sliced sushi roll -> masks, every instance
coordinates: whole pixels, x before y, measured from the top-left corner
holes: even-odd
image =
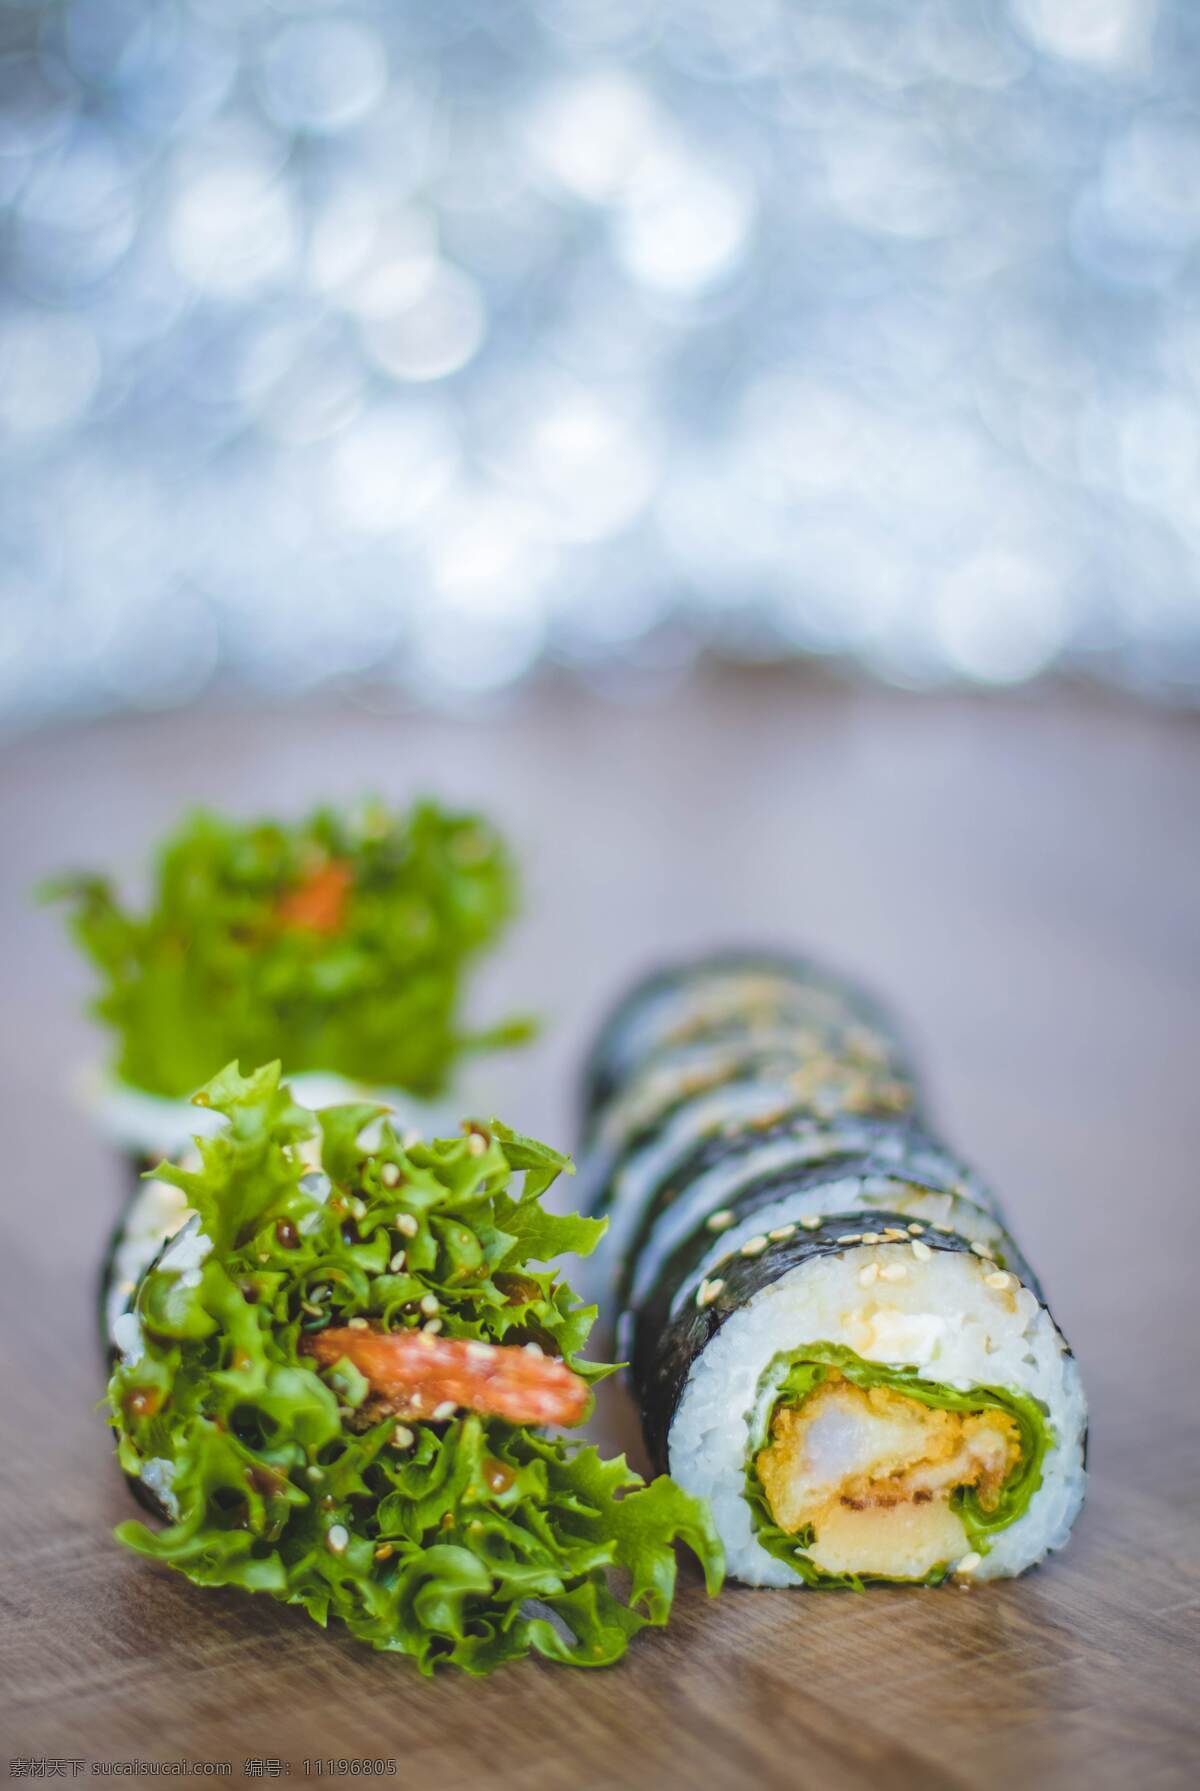
[[[600,1031],[584,1074],[584,1125],[653,1058],[676,1047],[728,1042],[772,1034],[801,1038],[806,1055],[816,1055],[823,1040],[840,1033],[849,1054],[862,1063],[886,1066],[899,1058],[894,1026],[873,999],[806,961],[781,954],[731,950],[678,965],[645,978],[624,996]]]
[[[732,1575],[752,1585],[860,1588],[870,1582],[937,1584],[952,1575],[982,1580],[1019,1574],[1065,1543],[1083,1499],[1086,1408],[1077,1365],[1019,1258],[1006,1270],[955,1234],[910,1231],[906,1213],[885,1210],[857,1214],[859,1242],[840,1214],[736,1252],[681,1305],[658,1333],[640,1332],[634,1364],[648,1446],[687,1490],[710,1501]]]
[[[677,1199],[648,1213],[626,1259],[619,1285],[623,1311],[648,1312],[651,1325],[688,1299],[701,1280],[717,1272],[726,1258],[751,1240],[791,1225],[816,1229],[814,1220],[827,1214],[853,1215],[883,1207],[903,1216],[904,1221],[954,1231],[1006,1266],[1018,1253],[988,1189],[963,1165],[917,1131],[877,1126],[805,1124],[775,1136],[747,1141],[688,1182]]]
[[[721,1585],[722,1551],[706,1507],[663,1476],[646,1486],[628,1467],[558,1433],[589,1416],[592,1384],[610,1370],[582,1356],[594,1314],[556,1274],[555,1257],[592,1249],[602,1225],[546,1211],[541,1196],[570,1160],[493,1122],[432,1143],[404,1142],[377,1108],[361,1104],[312,1113],[294,1102],[276,1063],[244,1079],[230,1066],[203,1093],[228,1127],[197,1142],[195,1167],[163,1166],[159,1179],[180,1190],[191,1215],[157,1256],[112,1324],[117,1353],[107,1394],[122,1468],[158,1522],[122,1524],[119,1540],[203,1585],[235,1586],[303,1607],[323,1627],[331,1615],[376,1649],[409,1656],[423,1673],[452,1665],[477,1675],[534,1652],[567,1664],[599,1666],[619,1658],[641,1628],[666,1623],[673,1599],[677,1540],[699,1556],[711,1592]]]
[[[811,1060],[814,1031],[806,1018],[789,1042],[801,1074],[741,1057],[735,1074],[693,1093],[679,1087],[669,1108],[640,1131],[625,1119],[663,1064],[682,1051],[725,1049],[737,1030],[737,979],[725,957],[647,982],[611,1021],[589,1084],[599,1095],[588,1176],[595,1208],[609,1216],[609,1282],[617,1315],[616,1352],[627,1359],[651,1455],[712,1504],[734,1574],[752,1584],[859,1587],[873,1581],[935,1583],[950,1576],[985,1578],[1018,1573],[1064,1541],[1082,1500],[1086,1413],[1077,1368],[989,1188],[916,1118],[921,1098],[895,1039],[879,1030],[871,1057],[904,1096],[852,1081],[864,1062],[844,1014],[865,1012],[863,997],[848,994],[836,1025],[827,1020],[838,985],[820,975],[812,1002],[828,1015]],[[771,1027],[805,1010],[800,994],[772,995]],[[719,1045],[680,1044],[679,1027],[698,1024],[719,1031]]]

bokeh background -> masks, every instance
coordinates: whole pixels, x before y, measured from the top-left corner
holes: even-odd
[[[380,706],[477,704],[553,671],[635,697],[674,685],[704,655],[755,661],[816,655],[904,686],[1013,684],[1059,670],[1191,705],[1200,698],[1200,12],[1187,0],[108,0],[0,0],[0,719],[10,727],[132,708],[172,708],[214,690],[287,697],[333,682]]]

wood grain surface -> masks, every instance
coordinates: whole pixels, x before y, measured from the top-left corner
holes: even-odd
[[[1200,1284],[1200,731],[1193,721],[1066,693],[985,700],[914,698],[748,674],[693,687],[654,709],[626,709],[549,693],[510,713],[468,724],[337,709],[147,717],[22,741],[0,759],[3,940],[0,1468],[0,1736],[4,1758],[231,1762],[235,1781],[275,1758],[302,1779],[305,1758],[395,1758],[400,1782],[438,1788],[779,1787],[1171,1786],[1197,1783],[1198,1296]],[[484,1682],[433,1682],[263,1599],[199,1589],[111,1543],[127,1505],[100,1411],[93,1282],[121,1173],[72,1093],[98,1042],[79,1014],[88,976],[27,892],[36,876],[70,863],[136,867],[152,837],[190,800],[281,810],[367,788],[400,798],[422,788],[488,806],[511,831],[528,867],[526,916],[477,989],[480,1012],[533,1004],[547,1021],[537,1046],[475,1074],[469,1100],[558,1143],[571,1143],[579,1057],[605,1006],[631,974],[664,954],[740,938],[802,945],[875,981],[915,1032],[943,1131],[996,1180],[1080,1358],[1093,1409],[1090,1500],[1069,1550],[1024,1581],[979,1589],[818,1595],[730,1590],[713,1603],[687,1575],[670,1630],[644,1635],[621,1667],[588,1675],[531,1662]],[[608,1383],[595,1429],[606,1443],[638,1448],[622,1392]]]

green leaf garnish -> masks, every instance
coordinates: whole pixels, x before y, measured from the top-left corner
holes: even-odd
[[[723,1553],[707,1507],[663,1476],[646,1486],[622,1458],[605,1462],[593,1447],[468,1409],[441,1423],[380,1417],[363,1375],[345,1358],[322,1370],[301,1346],[306,1333],[361,1318],[380,1331],[416,1330],[433,1296],[442,1336],[496,1344],[534,1344],[592,1383],[612,1370],[581,1356],[594,1315],[548,1265],[559,1249],[592,1250],[604,1225],[545,1212],[541,1195],[570,1160],[493,1122],[456,1138],[406,1145],[376,1107],[357,1105],[312,1114],[294,1104],[275,1064],[244,1077],[231,1065],[200,1097],[229,1123],[198,1143],[199,1170],[158,1169],[186,1193],[202,1235],[180,1270],[167,1252],[142,1280],[135,1300],[143,1344],[115,1365],[108,1393],[121,1464],[132,1475],[166,1475],[176,1514],[162,1530],[129,1521],[116,1532],[129,1547],[174,1566],[199,1584],[236,1585],[302,1606],[320,1624],[336,1618],[373,1647],[409,1655],[425,1674],[450,1664],[477,1675],[533,1652],[578,1666],[614,1662],[641,1628],[667,1622],[675,1589],[677,1540],[700,1557],[710,1592],[721,1586]]]
[[[93,1012],[115,1034],[115,1072],[132,1086],[165,1096],[190,1095],[220,1062],[282,1060],[290,1073],[317,1069],[427,1097],[440,1092],[459,1053],[520,1042],[531,1033],[530,1021],[518,1017],[474,1034],[460,1030],[459,1011],[466,964],[494,941],[515,908],[515,875],[500,836],[478,815],[450,813],[427,801],[398,816],[373,801],[346,813],[321,808],[296,824],[241,822],[203,811],[192,814],[162,846],[146,909],[127,908],[107,879],[89,874],[57,879],[43,887],[42,896],[71,903],[71,931],[102,977]]]

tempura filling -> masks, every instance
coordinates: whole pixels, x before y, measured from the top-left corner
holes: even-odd
[[[1023,1455],[1021,1427],[1010,1412],[990,1402],[973,1409],[934,1403],[884,1384],[857,1384],[830,1365],[815,1371],[813,1388],[798,1399],[783,1399],[772,1412],[767,1441],[754,1457],[754,1468],[771,1522],[802,1549],[812,1567],[825,1574],[920,1580],[944,1571],[973,1550],[972,1530],[964,1520],[964,1501],[984,1521],[998,1513],[1008,1484]]]

